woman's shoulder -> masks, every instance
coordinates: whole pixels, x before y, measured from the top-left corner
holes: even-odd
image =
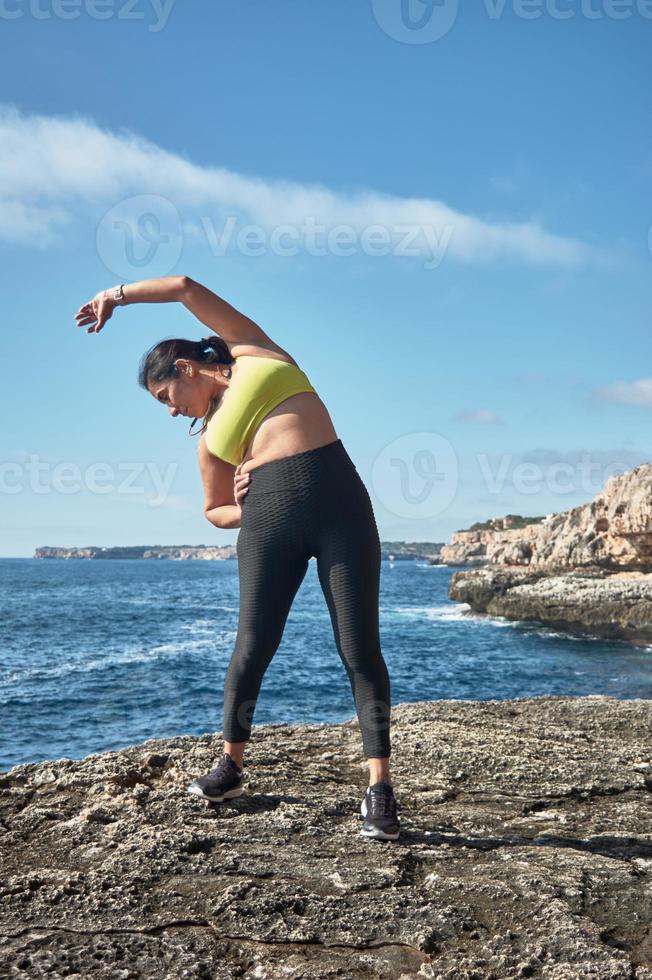
[[[228,344],[228,346],[232,357],[237,360],[241,357],[259,357],[268,358],[285,361],[297,367],[299,366],[294,358],[285,350],[274,344],[267,346],[239,343]]]

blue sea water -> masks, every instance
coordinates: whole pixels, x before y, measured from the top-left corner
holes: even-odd
[[[20,763],[61,758],[80,758],[92,752],[113,750],[151,738],[221,731],[223,682],[236,636],[238,613],[238,561],[66,560],[0,559],[0,770]],[[454,568],[409,561],[381,563],[380,640],[391,678],[392,704],[434,699],[500,699],[546,694],[578,695],[609,694],[623,699],[652,697],[652,649],[622,642],[572,637],[537,624],[469,615],[467,606],[447,599],[448,583]],[[264,678],[252,724],[344,721],[356,716],[351,691],[334,643],[328,612],[313,559],[290,612],[282,642]]]

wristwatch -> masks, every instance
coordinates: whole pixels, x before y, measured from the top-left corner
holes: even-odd
[[[112,294],[113,299],[116,305],[126,305],[126,300],[123,291],[123,283],[118,286],[114,287]]]

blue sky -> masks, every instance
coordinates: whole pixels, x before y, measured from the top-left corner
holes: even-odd
[[[652,6],[643,0],[538,0],[468,4],[398,0],[173,3],[4,0],[0,68],[0,246],[2,262],[4,392],[0,555],[28,556],[38,545],[234,543],[238,531],[219,531],[204,519],[195,440],[187,437],[187,420],[173,419],[135,383],[140,355],[159,338],[202,337],[208,332],[182,305],[138,305],[117,311],[100,336],[88,336],[74,326],[76,308],[107,285],[183,273],[203,282],[254,319],[299,361],[327,405],[337,430],[371,492],[381,538],[441,541],[477,520],[508,513],[532,515],[567,509],[596,495],[609,477],[650,459],[652,144],[649,107]]]

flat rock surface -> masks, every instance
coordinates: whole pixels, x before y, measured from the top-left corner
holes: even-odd
[[[519,621],[533,620],[573,632],[599,637],[628,640],[646,645],[652,642],[652,574],[636,572],[609,573],[603,570],[576,569],[556,575],[514,566],[487,565],[483,568],[457,572],[452,575],[448,590],[449,598],[469,604],[474,611]]]
[[[0,774],[0,977],[205,978],[478,978],[652,978],[652,702],[601,697],[544,697],[497,701],[442,701],[395,705],[392,709],[392,774],[403,830],[398,842],[373,842],[360,836],[359,804],[367,782],[357,719],[341,725],[256,726],[246,758],[247,794],[222,804],[209,804],[185,792],[190,779],[212,767],[222,751],[221,733],[158,740],[86,758],[24,765]]]

